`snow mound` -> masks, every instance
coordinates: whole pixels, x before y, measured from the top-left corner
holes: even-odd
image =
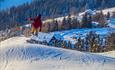
[[[77,51],[64,49],[60,48],[52,47],[47,46],[38,44],[32,44],[26,43],[26,40],[29,38],[21,37],[14,37],[0,43],[0,70],[14,70],[12,69],[19,70],[39,70],[37,69],[44,70],[77,70],[83,70],[85,69],[90,70],[88,69],[95,70],[113,70],[115,69],[114,64],[115,66],[115,58],[109,57],[104,56],[90,53],[86,53]],[[91,68],[88,67],[90,66]]]
[[[111,57],[115,58],[115,51],[108,51],[110,52],[100,53],[97,54],[101,55]]]

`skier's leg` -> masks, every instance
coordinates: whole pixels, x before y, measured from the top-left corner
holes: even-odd
[[[37,37],[38,33],[38,29],[36,29],[36,32],[35,34]]]
[[[32,25],[31,32],[33,36],[34,34],[34,27]]]

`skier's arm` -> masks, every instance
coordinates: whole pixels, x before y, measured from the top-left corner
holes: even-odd
[[[36,19],[30,18],[25,19],[27,20],[34,21]]]

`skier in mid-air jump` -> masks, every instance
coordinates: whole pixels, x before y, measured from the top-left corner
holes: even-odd
[[[39,15],[34,18],[35,19],[31,18],[29,18],[27,19],[34,22],[31,24],[32,28],[31,30],[32,34],[37,36],[38,34],[38,29],[40,32],[42,28],[42,24],[41,15],[40,13]]]

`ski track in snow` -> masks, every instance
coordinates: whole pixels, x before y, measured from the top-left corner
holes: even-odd
[[[81,66],[86,67],[86,66],[92,66],[92,68],[92,70],[98,70],[95,67],[95,66],[100,68],[99,70],[105,70],[107,65],[109,65],[111,69],[108,70],[114,70],[115,66],[114,68],[115,62],[115,58],[104,56],[96,54],[94,54],[86,52],[87,53],[77,51],[64,49],[60,48],[51,47],[43,45],[37,44],[31,44],[24,42],[29,38],[21,37],[14,37],[0,43],[0,70],[13,70],[13,67],[12,66],[16,67],[17,69],[14,69],[15,70],[32,70],[33,67],[33,70],[35,66],[35,68],[40,68],[40,70],[71,70],[76,70],[76,67],[79,70],[84,70],[85,68],[80,68]],[[26,69],[23,69],[23,65],[24,65]],[[88,70],[91,68],[86,68]],[[36,70],[38,70],[38,69],[34,69]],[[91,65],[96,65],[94,66]],[[31,67],[29,67],[30,65]],[[44,68],[45,67],[47,68]],[[19,69],[18,68],[19,67]]]

